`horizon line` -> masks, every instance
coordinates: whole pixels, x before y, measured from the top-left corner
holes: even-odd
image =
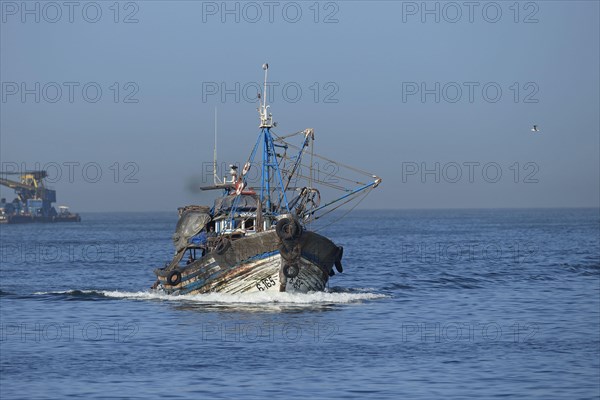
[[[441,211],[464,210],[542,210],[579,209],[596,209],[600,210],[600,205],[596,206],[551,206],[529,207],[455,207],[437,208],[433,207],[429,208],[363,208],[352,210],[352,212],[357,211]],[[74,210],[74,212],[81,213],[88,213],[90,214],[97,213],[164,213],[177,212],[176,208],[175,210],[147,210],[143,211],[127,210],[104,210],[84,211]],[[347,211],[349,209],[340,209],[340,212]]]

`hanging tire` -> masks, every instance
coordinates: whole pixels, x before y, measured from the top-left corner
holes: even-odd
[[[224,237],[221,237],[217,242],[214,249],[215,252],[220,255],[224,254],[230,246],[230,240]]]
[[[338,272],[342,273],[343,271],[341,260],[343,256],[343,247],[341,246],[338,247],[338,252],[335,263],[335,267]]]
[[[290,264],[286,264],[283,268],[283,274],[288,278],[294,278],[298,276],[299,272],[299,265],[295,263],[288,263]]]
[[[283,259],[287,261],[291,261],[295,260],[299,258],[301,254],[301,250],[299,245],[293,245],[290,250],[284,243],[280,247],[280,254]]]
[[[172,270],[167,277],[167,281],[169,285],[175,286],[179,284],[181,281],[182,275],[181,277],[181,272],[178,270]]]
[[[300,224],[295,220],[291,218],[283,218],[277,222],[276,227],[276,232],[280,239],[285,240],[293,240],[297,239],[301,236],[302,232],[302,228]]]

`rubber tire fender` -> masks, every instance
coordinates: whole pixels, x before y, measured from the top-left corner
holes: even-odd
[[[220,255],[224,254],[230,246],[231,244],[230,240],[224,237],[221,237],[217,242],[214,249],[215,252]]]
[[[296,263],[287,263],[283,268],[283,273],[286,278],[294,278],[298,276],[299,272],[299,265]]]
[[[177,285],[181,282],[182,276],[180,271],[176,269],[172,271],[171,271],[167,277],[167,283],[172,286],[176,286]]]
[[[276,232],[280,239],[285,240],[294,240],[299,238],[302,234],[302,228],[300,224],[296,220],[289,218],[283,218],[277,222],[276,227]]]

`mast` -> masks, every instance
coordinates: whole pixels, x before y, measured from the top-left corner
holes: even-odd
[[[263,218],[268,221],[271,221],[273,216],[283,213],[289,213],[290,209],[286,194],[286,186],[284,185],[275,149],[276,145],[274,142],[270,129],[276,125],[272,119],[272,115],[269,111],[270,106],[266,104],[268,63],[264,63],[262,67],[265,72],[263,95],[259,92],[258,97],[260,101],[258,109],[260,119],[260,123],[259,127],[261,130],[250,156],[242,171],[240,185],[236,187],[235,197],[229,216],[230,226],[233,226],[234,219],[243,189],[246,185],[246,175],[254,161],[258,149],[262,147],[261,185],[257,215],[257,220],[262,222]],[[272,193],[273,189],[280,190],[283,201],[279,201],[276,208],[272,200]],[[273,179],[276,188],[270,187]]]
[[[343,167],[350,171],[373,178],[372,182],[366,183],[359,181],[354,177],[338,177],[343,180],[359,186],[353,189],[344,187],[339,184],[329,183],[315,175],[313,159],[316,157],[323,161],[334,162],[324,157],[314,154],[314,130],[310,128],[282,137],[275,135],[277,142],[276,144],[271,129],[277,126],[269,110],[270,106],[267,103],[268,63],[262,65],[264,72],[264,86],[262,92],[258,92],[259,105],[257,109],[260,120],[260,132],[253,149],[242,171],[234,192],[229,194],[236,196],[228,216],[232,227],[241,196],[246,185],[246,176],[251,167],[260,148],[262,148],[261,182],[260,186],[259,205],[257,211],[257,223],[265,221],[265,229],[271,227],[275,217],[281,214],[291,213],[291,209],[295,210],[296,216],[306,222],[318,219],[353,200],[361,193],[367,194],[370,190],[376,188],[381,182],[381,178],[365,171],[336,162],[336,165]],[[334,189],[344,191],[342,196],[321,206],[320,201],[320,191],[312,186],[315,182],[328,185]],[[290,188],[291,178],[295,175],[308,179],[307,186],[302,188],[299,195],[289,202],[286,193]],[[282,139],[302,133],[304,140],[296,157],[286,156],[289,144]],[[303,154],[310,148],[310,161],[308,177],[302,175],[301,171]],[[291,165],[283,164],[287,175],[285,185],[279,163],[285,160],[292,160]],[[315,213],[335,204],[335,207],[316,216]],[[275,150],[276,146],[286,150],[283,155],[278,155]]]
[[[272,119],[272,115],[269,111],[269,105],[267,105],[267,93],[268,63],[264,63],[262,67],[265,72],[262,104],[260,104],[259,109],[260,123],[263,152],[261,182],[260,201],[265,207],[266,213],[270,213],[274,211],[272,208],[273,205],[271,197],[272,188],[271,187],[271,179],[276,179],[284,201],[285,211],[289,213],[289,206],[285,192],[285,188],[277,160],[272,136],[270,130],[275,125]]]

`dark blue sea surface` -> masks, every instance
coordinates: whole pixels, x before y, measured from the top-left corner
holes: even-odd
[[[328,291],[303,295],[282,294],[208,295],[173,297],[150,292],[154,268],[164,265],[173,253],[171,238],[177,213],[84,214],[80,224],[0,225],[1,246],[0,291],[0,399],[113,398],[354,398],[399,399],[463,398],[596,399],[600,398],[600,213],[598,209],[511,210],[358,211],[321,231],[344,248],[344,273],[332,277]]]

